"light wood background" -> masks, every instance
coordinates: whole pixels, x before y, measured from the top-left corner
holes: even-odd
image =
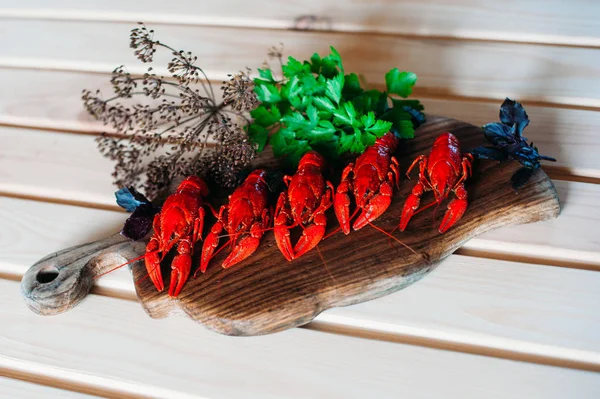
[[[0,376],[0,397],[53,397],[270,398],[433,398],[599,398],[600,391],[600,111],[600,3],[593,1],[394,0],[212,1],[54,0],[0,0]],[[549,222],[499,229],[472,240],[421,282],[398,293],[368,303],[326,311],[308,326],[269,336],[240,340],[211,333],[183,318],[151,320],[136,302],[131,275],[123,269],[99,279],[93,294],[73,311],[56,317],[37,317],[21,302],[18,280],[32,263],[55,250],[100,238],[117,230],[127,216],[115,206],[110,176],[112,165],[98,154],[93,140],[104,128],[85,114],[79,101],[82,88],[109,90],[109,72],[123,62],[132,73],[145,71],[128,49],[128,33],[137,21],[145,21],[165,43],[195,52],[217,87],[227,73],[262,64],[267,48],[283,41],[286,53],[301,58],[334,44],[345,58],[346,69],[363,74],[372,85],[382,85],[384,72],[393,66],[419,74],[417,94],[429,112],[480,124],[497,120],[498,107],[506,95],[524,102],[532,121],[525,135],[559,162],[544,168],[555,182],[564,210],[559,218]],[[314,15],[311,31],[293,29],[304,28]]]

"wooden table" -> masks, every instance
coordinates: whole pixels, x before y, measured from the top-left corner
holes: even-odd
[[[51,7],[39,0],[21,0],[16,9],[0,3],[0,361],[0,397],[65,397],[258,398],[599,398],[600,394],[600,98],[600,5],[583,0],[502,2],[483,0],[434,1],[346,0],[187,2],[182,0],[137,2],[120,0],[89,1],[55,0]],[[327,311],[307,326],[268,336],[236,339],[212,333],[183,318],[150,320],[136,302],[129,271],[122,269],[99,280],[93,294],[74,310],[56,317],[38,317],[25,307],[19,293],[19,279],[33,262],[52,251],[104,237],[118,229],[126,216],[115,206],[110,175],[112,164],[98,154],[94,139],[104,128],[84,114],[79,97],[83,88],[100,88],[109,93],[109,72],[124,62],[132,74],[145,71],[128,50],[128,32],[139,19],[145,21],[166,43],[194,52],[216,86],[231,71],[260,66],[269,47],[283,41],[286,53],[303,60],[315,51],[325,53],[331,43],[342,53],[347,71],[361,72],[371,84],[381,84],[386,70],[394,66],[416,72],[420,78],[416,92],[429,112],[480,124],[496,120],[499,106],[506,95],[523,101],[533,122],[525,134],[545,153],[560,160],[545,169],[555,182],[564,210],[559,218],[549,222],[499,229],[472,240],[422,281],[402,291],[368,303]],[[295,20],[318,31],[292,30]]]

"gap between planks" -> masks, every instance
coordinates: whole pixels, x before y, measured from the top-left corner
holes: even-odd
[[[551,35],[547,34],[498,32],[484,33],[480,31],[474,32],[456,32],[452,35],[448,34],[430,34],[425,32],[415,33],[382,30],[374,30],[350,23],[336,23],[335,28],[295,28],[293,20],[285,20],[250,18],[221,17],[213,15],[191,15],[130,12],[68,10],[0,8],[0,17],[5,18],[44,20],[101,22],[134,23],[142,21],[147,24],[179,25],[250,29],[255,30],[287,31],[331,33],[340,33],[350,35],[358,35],[387,36],[412,39],[426,39],[456,41],[485,42],[540,45],[562,47],[585,48],[595,49],[600,47],[600,39],[595,37]]]
[[[454,252],[454,254],[486,259],[498,260],[537,265],[549,265],[557,267],[593,271],[600,271],[600,266],[596,264],[593,264],[591,258],[588,262],[584,261],[566,261],[561,259],[553,258],[549,256],[540,255],[512,254],[508,252],[497,252],[489,250],[483,250],[467,248],[460,248]],[[569,251],[565,249],[558,249],[563,253]]]
[[[4,197],[28,200],[42,202],[64,205],[76,206],[80,207],[113,211],[121,212],[125,212],[122,208],[117,205],[109,205],[104,203],[65,199],[66,198],[56,197],[40,196],[29,194],[9,192],[0,190],[0,197]]]
[[[64,390],[108,398],[122,399],[144,399],[158,397],[175,397],[185,399],[204,399],[203,397],[186,395],[179,392],[175,393],[169,390],[163,390],[153,387],[151,392],[145,389],[143,385],[90,375],[80,375],[76,372],[43,366],[33,362],[14,360],[8,360],[11,367],[0,367],[0,376],[33,383]],[[141,394],[138,392],[146,392]]]
[[[0,396],[7,398],[34,399],[49,398],[74,399],[89,399],[96,398],[100,395],[107,397],[104,392],[83,392],[76,390],[57,381],[48,381],[48,384],[41,378],[30,380],[25,376],[18,375],[10,370],[0,367]]]
[[[562,351],[566,358],[561,358],[544,355],[546,345],[527,343],[528,349],[534,353],[506,349],[499,346],[490,345],[492,340],[485,339],[475,343],[471,336],[468,341],[456,334],[438,331],[399,326],[389,323],[383,323],[375,321],[354,319],[336,315],[322,314],[313,321],[298,328],[305,328],[317,331],[366,339],[411,345],[429,348],[517,361],[587,371],[600,372],[600,364],[580,359],[574,360],[565,356],[577,356],[579,351],[567,349]],[[504,346],[520,347],[518,341],[504,338]],[[581,358],[585,356],[582,352]]]

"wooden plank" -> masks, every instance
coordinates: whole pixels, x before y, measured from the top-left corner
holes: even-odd
[[[116,393],[144,395],[155,397],[204,398],[256,397],[265,398],[335,397],[358,398],[369,396],[381,398],[407,396],[420,398],[439,397],[489,398],[528,397],[562,398],[567,394],[592,398],[600,388],[600,375],[596,373],[484,357],[415,346],[322,333],[305,329],[295,329],[277,334],[246,339],[234,339],[203,330],[185,318],[158,321],[149,319],[134,302],[95,296],[89,298],[85,306],[60,316],[41,318],[18,304],[18,283],[2,280],[0,284],[0,313],[5,321],[0,328],[0,365],[14,369],[28,368],[30,373],[84,383]]]
[[[114,192],[116,188],[111,185],[112,163],[101,156],[96,149],[93,136],[55,133],[3,127],[0,132],[3,144],[0,148],[0,192],[27,197],[31,196],[96,204],[107,207],[115,207]],[[563,208],[561,216],[555,220],[537,224],[509,227],[486,233],[468,242],[462,249],[484,252],[542,259],[544,263],[577,264],[600,267],[599,245],[588,232],[595,229],[600,220],[600,210],[596,205],[600,196],[600,185],[573,182],[555,181]],[[590,151],[589,156],[583,158],[599,166],[595,169],[600,171],[598,160]],[[569,159],[577,160],[577,153]],[[547,153],[559,156],[555,151]],[[581,144],[582,151],[586,144]]]
[[[567,174],[600,178],[600,164],[595,147],[596,143],[600,143],[600,112],[587,110],[568,109],[530,105],[524,103],[531,122],[524,132],[525,136],[538,147],[543,154],[554,156],[559,161],[555,163],[544,163],[549,167],[564,170]],[[456,101],[440,99],[423,98],[422,101],[427,111],[432,114],[442,115],[466,121],[475,125],[481,125],[498,120],[499,107],[502,102],[493,103],[470,101]]]
[[[111,161],[101,156],[97,149],[94,136],[66,134],[2,127],[0,131],[2,143],[0,147],[0,192],[53,198],[115,206],[114,193],[116,189],[112,184],[111,174],[113,165]]]
[[[98,397],[86,394],[45,386],[30,382],[4,377],[0,377],[0,397],[8,398],[31,399],[56,398],[69,399],[88,399]]]
[[[93,241],[118,232],[127,216],[125,213],[95,209],[0,197],[0,218],[1,222],[0,231],[0,275],[13,279],[19,279],[31,265],[42,257],[55,251],[75,245]],[[122,296],[135,297],[131,274],[127,268],[123,268],[112,273],[99,280],[97,286],[105,292],[117,293]]]
[[[81,89],[100,89],[105,96],[110,96],[111,88],[108,75],[91,73],[0,68],[0,84],[4,89],[0,94],[0,123],[18,126],[40,127],[46,129],[92,132],[103,132],[107,130],[105,126],[88,115],[83,108],[81,100]],[[600,112],[585,110],[545,107],[525,104],[532,122],[526,131],[527,137],[545,153],[559,158],[557,163],[548,165],[573,175],[600,178],[600,162],[596,155],[600,150],[600,139],[597,133],[600,128]],[[495,103],[472,101],[459,101],[421,97],[428,113],[447,116],[479,125],[497,120],[500,101]],[[218,94],[220,85],[216,83],[212,85]]]
[[[200,3],[190,3],[183,0],[169,1],[147,0],[142,8],[133,0],[109,0],[101,2],[82,2],[75,0],[62,0],[53,2],[51,8],[42,0],[22,0],[14,7],[0,9],[0,16],[25,18],[64,19],[95,21],[114,21],[181,24],[202,25],[241,26],[283,29],[312,26],[317,29],[358,32],[376,32],[388,34],[420,35],[475,39],[595,46],[600,46],[600,28],[595,17],[600,13],[598,3],[581,0],[566,3],[560,0],[545,1],[543,7],[534,0],[499,2],[488,0],[457,0],[451,4],[438,0],[429,0],[416,2],[384,0],[348,0],[342,8],[333,0],[326,1],[320,0],[289,1],[263,0],[251,3],[241,0],[228,1],[225,6],[219,1],[204,1]],[[311,18],[297,22],[303,16],[312,16],[317,19],[310,24]]]
[[[6,89],[0,92],[0,123],[11,125],[38,127],[48,129],[94,132],[102,132],[106,131],[103,124],[91,117],[85,110],[81,101],[82,89],[88,89],[94,91],[100,88],[105,95],[111,95],[110,75],[105,74],[83,73],[56,71],[48,71],[29,69],[0,68],[0,85]]]
[[[420,77],[417,92],[502,99],[506,96],[563,104],[600,107],[600,83],[595,79],[600,69],[600,52],[590,48],[571,48],[539,45],[399,37],[373,34],[350,35],[342,33],[282,31],[242,28],[194,26],[180,26],[152,24],[160,40],[177,48],[193,51],[210,78],[220,80],[246,66],[256,68],[262,64],[268,48],[281,42],[286,45],[286,53],[305,60],[314,52],[327,53],[330,45],[335,46],[344,57],[346,70],[364,74],[369,82],[380,84],[384,82],[384,74],[393,67],[415,71]],[[128,32],[134,26],[130,23],[89,22],[21,19],[4,19],[0,39],[5,44],[0,61],[0,66],[109,72],[120,64],[126,64],[131,72],[142,73],[147,69],[135,60],[129,48]],[[158,65],[164,68],[171,56],[168,52],[155,55]],[[166,73],[164,69],[156,67],[158,73]],[[47,42],[57,43],[47,47]]]
[[[597,230],[600,222],[600,210],[597,205],[600,200],[600,185],[574,182],[554,181],[561,204],[561,213],[557,219],[531,224],[516,226],[508,226],[488,232],[468,242],[462,249],[467,252],[474,251],[497,254],[500,258],[525,258],[529,260],[537,259],[540,263],[558,264],[576,267],[586,266],[600,271],[600,246],[596,235],[589,233]]]
[[[495,355],[518,356],[549,363],[569,363],[584,368],[600,369],[600,337],[596,333],[600,327],[600,318],[597,314],[600,298],[597,293],[600,282],[600,273],[584,270],[576,270],[452,255],[433,272],[415,285],[391,295],[369,302],[345,308],[334,308],[316,317],[317,324],[338,332],[353,330],[352,334],[372,334],[398,341],[423,342],[440,347],[460,348],[477,353],[496,351]],[[0,274],[17,280],[36,260],[54,251],[97,239],[118,229],[123,220],[123,215],[113,212],[0,197]],[[97,286],[103,293],[135,299],[132,277],[127,270],[122,269],[98,279]],[[88,309],[89,299],[77,308]],[[139,304],[136,311],[145,316]],[[170,325],[171,320],[164,320],[163,324]],[[498,248],[506,245],[498,242]],[[555,227],[551,231],[561,231]]]

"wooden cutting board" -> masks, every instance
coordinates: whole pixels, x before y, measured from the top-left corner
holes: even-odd
[[[536,222],[557,217],[561,209],[554,186],[543,170],[536,171],[528,183],[517,192],[512,189],[509,178],[521,166],[512,162],[502,164],[486,161],[475,164],[473,179],[468,180],[469,206],[463,218],[445,234],[438,233],[437,228],[445,211],[446,201],[440,208],[434,221],[432,208],[413,217],[405,232],[395,232],[394,236],[412,248],[416,253],[395,242],[371,226],[347,235],[338,233],[320,243],[318,247],[322,256],[315,250],[292,262],[287,262],[276,246],[272,232],[266,233],[256,253],[243,262],[228,269],[221,269],[220,264],[227,255],[227,248],[214,258],[206,273],[188,281],[177,299],[169,298],[166,291],[158,292],[149,280],[142,260],[133,264],[132,271],[138,297],[143,307],[151,317],[161,318],[176,314],[184,314],[213,330],[226,335],[257,335],[271,333],[308,323],[321,312],[332,307],[349,305],[381,297],[410,285],[432,270],[446,257],[474,236],[502,225]],[[91,287],[93,276],[143,253],[144,242],[132,244],[116,235],[94,243],[65,250],[43,259],[31,268],[23,279],[22,288],[26,301],[32,310],[42,314],[54,314],[71,308],[85,296]],[[401,143],[397,153],[402,175],[416,156],[428,153],[435,138],[447,130],[458,136],[463,151],[484,144],[483,134],[478,127],[443,117],[429,116],[427,123],[417,130],[416,139]],[[403,179],[388,211],[373,224],[388,232],[398,225],[402,206],[416,180],[416,169],[412,180]],[[338,224],[331,209],[329,214],[328,233],[337,228]],[[170,266],[164,263],[162,269],[166,287],[169,283]],[[267,156],[257,163],[272,166],[274,161]],[[421,203],[428,204],[434,197],[428,192]],[[193,262],[198,266],[199,244]],[[39,278],[43,271],[47,276]]]

